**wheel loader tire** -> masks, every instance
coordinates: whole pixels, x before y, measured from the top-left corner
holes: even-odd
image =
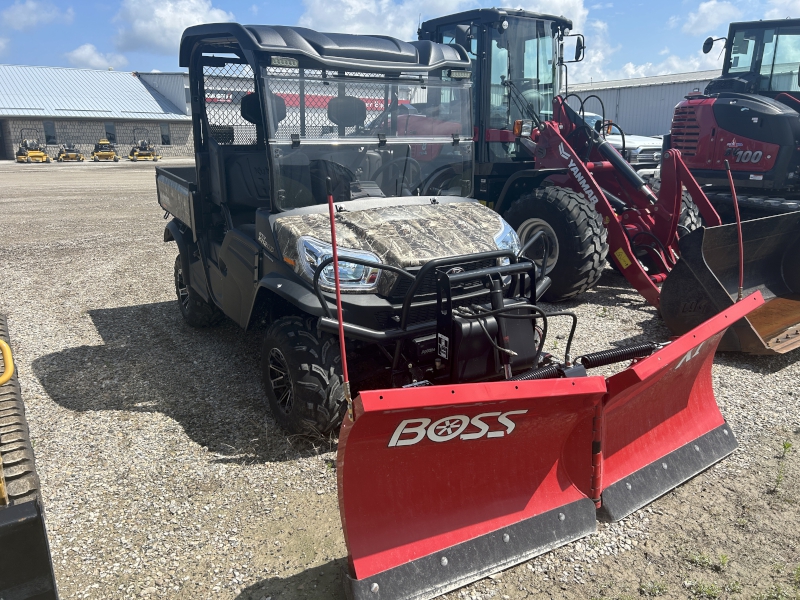
[[[537,231],[536,224],[547,231],[551,244],[553,235],[557,243],[550,252],[551,261],[555,255],[556,261],[554,266],[548,265],[548,275],[553,282],[543,297],[544,301],[555,302],[570,299],[595,285],[601,276],[608,252],[607,233],[599,214],[585,197],[569,189],[556,186],[537,188],[533,193],[524,195],[515,201],[502,217],[520,234],[522,245]],[[542,222],[550,227],[543,227]]]
[[[346,411],[346,405],[341,373],[341,359],[338,342],[334,336],[317,333],[316,319],[287,316],[274,321],[266,331],[262,351],[262,381],[270,410],[280,426],[290,432],[297,434],[327,434],[340,426]]]
[[[0,456],[7,494],[12,505],[35,500],[39,497],[40,483],[35,470],[34,457],[16,370],[8,382],[0,387]],[[0,338],[9,343],[6,317],[0,316]]]
[[[182,315],[186,323],[193,327],[201,328],[215,325],[221,321],[224,315],[216,306],[206,301],[192,288],[186,284],[183,276],[181,259],[180,254],[176,257],[174,269],[175,288],[179,306]]]
[[[682,210],[678,225],[678,235],[680,237],[697,229],[703,225],[702,219],[699,209],[693,201],[688,191],[684,189],[682,191]],[[661,182],[660,178],[653,178],[650,182],[651,189],[658,198],[659,195]]]

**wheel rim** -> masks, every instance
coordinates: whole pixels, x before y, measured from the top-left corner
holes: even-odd
[[[184,281],[182,274],[182,269],[179,267],[177,271],[176,278],[176,289],[178,296],[179,301],[184,311],[188,310],[189,306],[189,295],[188,288]]]
[[[288,363],[281,351],[277,348],[271,348],[268,355],[268,364],[270,385],[275,396],[278,408],[285,414],[290,414],[293,404],[293,396],[289,371]]]
[[[546,221],[536,218],[532,218],[523,222],[519,227],[517,232],[523,247],[528,240],[540,231],[543,231],[549,242],[549,252],[547,260],[547,267],[544,274],[550,273],[556,265],[559,254],[559,246],[557,237],[554,230]],[[526,251],[525,256],[530,259],[540,267],[542,267],[544,247],[544,243],[540,241]]]

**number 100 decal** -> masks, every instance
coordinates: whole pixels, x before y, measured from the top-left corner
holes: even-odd
[[[759,150],[754,152],[749,150],[745,151],[740,151],[736,152],[736,163],[758,163],[761,159],[763,155],[763,152]]]

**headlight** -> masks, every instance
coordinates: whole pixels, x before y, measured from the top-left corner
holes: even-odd
[[[380,263],[380,258],[371,252],[339,248],[339,277],[342,291],[371,291],[377,288],[380,272],[377,268],[346,262],[347,257],[355,258]],[[303,236],[298,241],[298,252],[303,274],[312,282],[317,267],[325,260],[333,256],[331,245],[312,237]],[[335,291],[335,279],[333,262],[323,269],[320,278],[320,284],[323,290],[330,291]]]
[[[521,242],[516,232],[503,218],[498,216],[501,226],[500,230],[494,238],[495,242],[499,250],[510,250],[515,256],[518,255],[521,249]],[[498,266],[510,265],[511,260],[507,257],[497,259]],[[511,282],[511,275],[503,276],[503,284],[506,285]]]

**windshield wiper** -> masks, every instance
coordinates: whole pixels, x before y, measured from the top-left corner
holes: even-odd
[[[501,85],[505,87],[509,90],[509,97],[515,104],[522,114],[527,114],[534,122],[537,127],[541,124],[541,120],[537,114],[531,103],[526,100],[514,82],[507,78],[501,76]]]

